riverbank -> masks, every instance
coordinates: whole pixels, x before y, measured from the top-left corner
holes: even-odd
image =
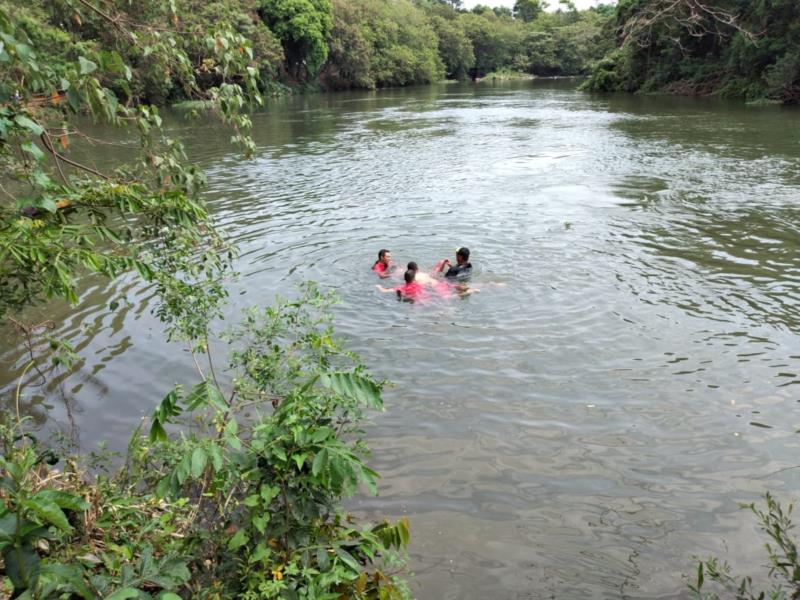
[[[252,45],[246,50],[252,71],[263,95],[284,94],[290,89],[317,88],[323,90],[374,89],[432,83],[445,78],[459,80],[491,76],[503,78],[531,75],[567,75],[583,73],[611,46],[603,31],[611,13],[595,10],[535,14],[535,18],[516,18],[508,11],[457,11],[446,5],[419,5],[403,0],[388,4],[365,0],[321,0],[303,7],[306,29],[299,26],[277,1],[256,5],[250,0],[224,0],[211,6],[191,0],[162,5],[143,15],[119,6],[116,18],[135,24],[142,31],[160,29],[166,21],[182,31],[181,46],[191,64],[199,66],[194,83],[203,91],[226,81],[224,68],[212,66],[216,31],[232,30]],[[67,16],[58,10],[49,11],[42,0],[22,7],[12,7],[3,0],[35,46],[39,60],[57,73],[67,75],[77,54],[89,47],[99,59],[83,66],[112,87],[118,97],[127,102],[143,102],[160,106],[195,102],[181,82],[186,66],[166,66],[153,59],[152,49],[138,47],[129,40],[111,45],[97,13],[83,6]],[[121,64],[132,64],[130,72],[122,72]]]
[[[712,0],[709,10],[694,14],[689,2],[678,1],[654,10],[659,2],[643,2],[626,6],[618,11],[617,26],[621,33],[618,47],[609,52],[597,64],[587,85],[594,91],[660,92],[690,95],[710,95],[726,98],[742,99],[747,102],[772,101],[784,104],[800,104],[800,76],[797,69],[797,58],[800,54],[800,39],[794,26],[800,19],[800,4],[791,2],[775,4],[752,3],[728,4]]]

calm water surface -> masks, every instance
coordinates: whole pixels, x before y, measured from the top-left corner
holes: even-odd
[[[380,497],[355,499],[352,507],[370,516],[411,517],[413,590],[420,599],[500,598],[673,598],[687,595],[682,575],[692,570],[693,556],[726,552],[733,564],[751,569],[762,563],[753,521],[737,507],[769,489],[788,501],[798,495],[800,407],[800,111],[674,98],[596,97],[573,91],[573,83],[536,82],[510,85],[458,85],[277,100],[254,119],[258,158],[244,163],[227,145],[227,131],[176,119],[173,126],[209,174],[211,207],[219,223],[241,247],[240,280],[232,284],[231,320],[248,305],[265,304],[308,278],[337,289],[343,301],[336,311],[338,330],[378,375],[397,383],[386,395],[388,408],[370,427],[374,466],[383,476]],[[85,359],[76,372],[59,378],[44,395],[32,375],[21,400],[38,424],[76,434],[86,449],[106,438],[112,448],[123,448],[133,425],[155,405],[174,382],[193,382],[191,362],[181,347],[165,343],[160,324],[151,316],[152,294],[132,279],[109,283],[91,279],[75,312],[53,305],[32,315],[57,319],[60,333],[74,340]],[[369,268],[379,247],[389,247],[397,260],[431,265],[461,244],[472,248],[477,293],[463,300],[408,306],[378,293]],[[1,375],[6,401],[26,359],[6,331]],[[111,313],[107,303],[125,293],[132,304]],[[98,152],[97,163],[114,159]]]

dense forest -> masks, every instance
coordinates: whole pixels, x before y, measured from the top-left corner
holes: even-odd
[[[662,92],[697,95],[716,95],[753,101],[765,100],[786,103],[800,103],[800,4],[795,0],[619,0],[613,29],[617,36],[617,47],[599,63],[588,84],[588,88],[597,91]]]
[[[276,91],[287,85],[293,88],[333,90],[424,84],[445,78],[474,79],[499,71],[548,76],[589,74],[592,65],[612,48],[613,37],[605,28],[615,12],[609,6],[580,12],[567,1],[556,12],[546,12],[539,0],[519,0],[514,9],[492,9],[478,4],[471,12],[438,0],[245,0],[220,0],[213,2],[178,0],[174,2],[107,3],[117,22],[135,27],[168,27],[187,34],[169,39],[182,44],[193,68],[201,72],[199,84],[209,87],[217,83],[212,72],[202,78],[203,65],[213,50],[196,42],[198,32],[232,29],[252,43],[252,64],[257,70],[262,92]],[[174,65],[161,64],[152,49],[121,37],[106,25],[107,19],[82,2],[66,3],[36,0],[25,7],[14,8],[22,28],[34,42],[38,52],[53,68],[73,62],[80,53],[93,52],[98,56],[98,72],[122,96],[149,103],[166,104],[189,99]],[[103,59],[112,49],[120,53],[124,62],[134,64],[136,87],[114,73],[115,64],[105,64]]]
[[[579,12],[569,0],[563,0],[555,11],[540,0],[518,0],[512,9],[478,5],[467,12],[458,0],[224,0],[209,2],[179,0],[131,5],[119,2],[112,7],[118,21],[142,27],[170,27],[186,34],[171,39],[183,44],[192,68],[202,70],[211,50],[195,41],[200,31],[231,29],[250,40],[261,89],[268,93],[288,88],[310,90],[368,89],[428,83],[443,79],[463,79],[516,74],[540,76],[591,75],[586,88],[595,91],[660,92],[774,100],[787,103],[800,102],[800,4],[792,0],[678,0],[625,0]],[[102,25],[104,17],[89,9],[87,4],[39,0],[15,9],[21,24],[50,65],[69,64],[80,52],[95,52],[102,60],[96,61],[114,89],[114,65],[103,64],[102,55],[115,49],[138,70],[135,90],[121,80],[115,85],[120,95],[144,102],[167,104],[189,99],[173,66],[160,64],[151,51],[134,43],[119,44],[119,36]],[[218,82],[211,72],[198,83],[209,88]]]

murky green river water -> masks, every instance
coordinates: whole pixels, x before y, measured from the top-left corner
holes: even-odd
[[[367,514],[411,517],[413,588],[418,598],[669,598],[687,595],[681,574],[691,572],[694,556],[726,552],[735,565],[751,568],[762,563],[754,521],[736,507],[770,489],[784,499],[795,498],[800,480],[800,336],[800,111],[674,98],[595,97],[574,91],[571,82],[528,82],[508,85],[458,85],[277,100],[254,119],[258,158],[243,163],[227,145],[227,133],[213,126],[174,122],[192,154],[208,171],[213,214],[241,248],[241,279],[232,285],[231,319],[247,305],[263,304],[307,278],[338,289],[343,301],[336,311],[338,329],[378,375],[397,382],[370,430],[375,467],[383,476],[380,497],[356,499],[352,507]],[[74,312],[51,306],[35,314],[57,320],[59,332],[75,341],[86,362],[51,386],[46,401],[32,376],[22,404],[41,426],[77,432],[84,448],[107,438],[112,448],[122,448],[133,425],[151,410],[173,383],[193,381],[191,361],[181,347],[167,344],[151,312],[150,293],[133,281],[87,281],[82,303]],[[408,305],[378,293],[369,268],[379,247],[391,248],[396,259],[430,265],[462,244],[472,248],[479,293],[462,300]],[[1,379],[8,410],[12,384],[26,360],[5,332]],[[111,313],[106,305],[123,292],[134,304]],[[94,160],[112,160],[103,149]]]

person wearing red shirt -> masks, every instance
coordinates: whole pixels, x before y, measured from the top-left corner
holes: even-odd
[[[396,293],[399,299],[411,301],[423,300],[427,298],[427,293],[423,285],[415,281],[416,271],[409,269],[404,272],[405,284],[394,288],[386,288],[379,285],[375,286],[383,293]]]
[[[376,272],[381,279],[389,278],[390,276],[389,270],[394,267],[394,264],[391,260],[391,252],[386,249],[381,249],[378,254],[378,258],[372,267],[372,271]]]

